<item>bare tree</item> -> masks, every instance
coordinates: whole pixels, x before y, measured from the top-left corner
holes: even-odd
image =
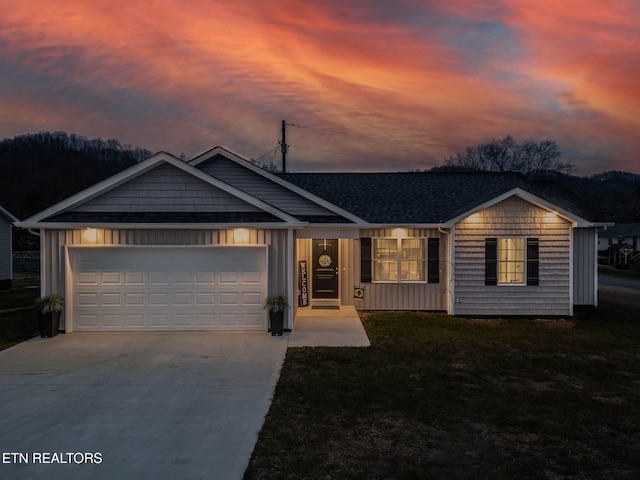
[[[575,169],[572,164],[558,161],[562,154],[555,141],[547,140],[539,142],[530,140],[519,144],[510,134],[503,139],[468,147],[463,151],[447,158],[445,166],[474,171],[501,172],[519,172],[531,177],[537,177],[545,173],[554,172],[570,173]]]

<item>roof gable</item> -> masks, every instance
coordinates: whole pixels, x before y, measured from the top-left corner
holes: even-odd
[[[551,212],[570,222],[577,227],[582,227],[593,226],[590,222],[560,207],[519,187],[513,189],[498,195],[494,196],[470,209],[462,211],[461,213],[447,220],[443,225],[447,227],[452,227],[462,220],[480,211],[484,210],[504,201],[505,200],[512,197],[517,197],[546,211]]]
[[[285,180],[278,175],[272,173],[220,147],[217,147],[193,159],[189,163],[210,175],[253,195],[299,219],[313,223],[341,223],[348,222],[363,223],[363,220],[351,212],[341,208],[327,199],[319,197]]]
[[[18,220],[13,214],[0,205],[0,216],[5,218],[10,222],[17,222]]]
[[[35,227],[42,222],[93,222],[100,218],[107,223],[146,223],[156,221],[160,223],[200,223],[236,220],[232,223],[241,223],[251,219],[255,221],[285,222],[299,224],[297,219],[260,200],[197,169],[165,152],[161,152],[85,190],[80,192],[25,220],[21,226]],[[159,213],[167,214],[165,219]],[[182,216],[173,215],[182,212]]]

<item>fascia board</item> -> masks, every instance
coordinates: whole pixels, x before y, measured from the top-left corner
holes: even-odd
[[[213,157],[219,154],[234,162],[295,193],[302,196],[327,209],[356,223],[366,223],[363,219],[346,210],[343,209],[299,187],[288,182],[245,159],[221,147],[216,147],[191,160],[188,164],[196,166]]]
[[[2,215],[6,217],[10,222],[17,222],[20,220],[16,217],[10,212],[4,208],[5,207],[0,206],[0,215]]]
[[[254,206],[274,215],[286,222],[299,223],[297,219],[274,207],[214,177],[165,152],[159,152],[151,157],[68,198],[25,220],[25,222],[38,222],[60,212],[80,205],[105,193],[110,190],[127,182],[155,167],[162,162],[170,164],[213,186],[241,199]]]
[[[464,219],[469,216],[492,206],[505,200],[513,196],[516,196],[532,204],[557,215],[572,223],[572,227],[593,227],[593,223],[566,210],[561,208],[554,204],[518,187],[497,196],[492,199],[477,206],[461,214],[442,223],[443,227],[451,228]]]
[[[378,229],[390,229],[397,228],[430,229],[436,229],[443,224],[439,223],[412,224],[404,223],[366,223],[360,225],[359,228]]]
[[[283,223],[264,222],[240,223],[141,223],[100,223],[84,222],[80,223],[64,222],[17,222],[14,226],[25,229],[57,229],[80,230],[88,228],[115,229],[158,229],[181,230],[196,230],[200,229],[211,230],[219,230],[235,228],[270,229],[287,229],[291,228],[295,229],[304,228],[309,224],[305,222]]]

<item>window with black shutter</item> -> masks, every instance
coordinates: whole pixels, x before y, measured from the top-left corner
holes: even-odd
[[[372,243],[371,238],[360,238],[360,245],[361,253],[360,251],[361,267],[361,283],[371,283],[372,279]]]
[[[497,285],[497,238],[485,238],[485,285]]]
[[[428,270],[427,275],[428,283],[439,283],[440,264],[439,253],[439,238],[428,238],[428,255],[427,259],[428,263],[427,270]]]

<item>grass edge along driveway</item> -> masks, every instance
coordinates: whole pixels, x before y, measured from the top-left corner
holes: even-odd
[[[515,320],[471,320],[451,318],[442,314],[401,312],[363,313],[363,322],[372,343],[372,348],[295,348],[288,351],[274,398],[244,480],[280,478],[293,479],[452,479],[460,478],[525,479],[640,478],[640,303],[634,307],[605,300],[598,311],[581,314],[572,319],[553,321]]]

